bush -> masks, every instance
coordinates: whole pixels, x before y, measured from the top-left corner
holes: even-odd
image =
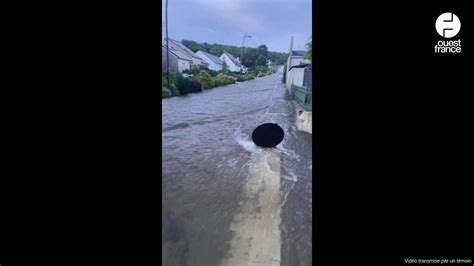
[[[255,79],[249,74],[243,74],[245,75],[240,75],[236,77],[237,81],[241,82],[250,80]]]
[[[198,80],[202,83],[203,89],[207,89],[212,88],[212,81],[211,76],[206,72],[208,71],[201,70],[198,75],[195,76],[197,80]]]
[[[167,88],[166,87],[162,87],[162,98],[167,98],[172,96],[172,95],[171,91]]]
[[[199,81],[194,79],[190,81],[189,92],[201,92],[202,90],[202,83]]]
[[[221,72],[212,70],[208,69],[210,70],[207,70],[207,71],[212,77],[216,76]]]
[[[173,83],[172,83],[169,89],[170,89],[171,92],[173,96],[175,96],[179,95],[179,92],[175,84]]]
[[[189,81],[186,77],[185,79],[180,73],[177,77],[177,89],[179,93],[179,95],[186,95],[189,91]]]
[[[231,84],[235,83],[235,79],[231,76],[223,74],[223,73],[219,74],[215,77],[221,79],[224,83],[224,85]]]
[[[284,66],[283,71],[282,83],[286,83],[286,75],[287,65],[285,62]]]
[[[188,74],[197,75],[200,71],[200,69],[194,68],[190,69],[187,69],[183,71],[183,73]]]
[[[222,86],[227,84],[225,82],[222,78],[219,77],[217,77],[213,79],[214,85],[216,87]]]
[[[162,89],[163,87],[167,88],[171,92],[172,96],[179,95],[179,92],[176,86],[177,84],[177,77],[176,73],[172,72],[170,72],[170,87],[168,88],[167,74],[166,71],[163,71],[162,74]]]

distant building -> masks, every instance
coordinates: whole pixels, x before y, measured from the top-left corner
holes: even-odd
[[[168,38],[168,41],[170,48],[175,48],[173,49],[177,50],[183,54],[186,58],[186,59],[191,60],[191,64],[190,67],[192,68],[207,67],[209,63],[203,62],[203,60],[191,50],[184,45],[182,43],[172,39]],[[166,37],[161,44],[166,45]]]
[[[242,67],[241,63],[232,55],[229,53],[225,51],[224,51],[222,55],[218,58],[223,62],[225,62],[225,64],[230,71],[235,72],[241,72],[243,68]]]
[[[223,62],[221,61],[219,57],[216,56],[200,50],[195,54],[197,55],[205,62],[209,64],[208,69],[216,71],[222,71],[222,66]]]
[[[169,52],[169,59],[170,69],[171,71],[178,72],[182,73],[184,70],[189,69],[192,63],[192,60],[187,56],[181,52],[175,49],[170,47]],[[167,67],[167,52],[166,45],[162,45],[162,68],[164,71]]]

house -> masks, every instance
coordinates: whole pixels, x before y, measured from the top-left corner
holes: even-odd
[[[225,51],[224,51],[222,55],[218,58],[226,65],[228,70],[232,72],[241,72],[242,70],[242,66],[240,62],[232,55],[229,53]]]
[[[304,58],[305,51],[293,50],[293,37],[291,37],[290,47],[289,51],[289,55],[287,60],[286,85],[286,89],[291,90],[291,84],[298,86],[303,87],[305,82],[305,77],[308,78],[308,74],[305,74],[307,68],[303,67],[295,67],[310,62]]]
[[[192,61],[188,56],[179,51],[175,49],[170,47],[169,52],[169,60],[170,70],[175,72],[179,72],[181,73],[185,70],[190,68]],[[162,45],[162,69],[166,69],[167,67],[167,52],[166,45]]]
[[[205,62],[209,64],[208,69],[216,71],[222,71],[222,66],[223,62],[221,61],[219,57],[216,56],[200,50],[195,54],[197,55]]]
[[[192,61],[191,64],[191,68],[208,67],[208,63],[205,62],[191,50],[184,45],[180,42],[177,41],[170,38],[168,38],[168,42],[169,46],[179,51],[189,59]],[[166,45],[166,37],[161,44]]]
[[[312,134],[312,78],[310,66],[310,61],[304,59],[305,51],[299,51],[293,50],[293,36],[291,38],[289,53],[287,64],[286,77],[286,86],[289,91],[290,96],[297,104],[295,105],[297,117],[296,123],[297,129]]]

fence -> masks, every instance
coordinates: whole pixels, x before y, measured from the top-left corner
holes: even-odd
[[[302,108],[305,111],[312,112],[312,91],[311,87],[305,88],[299,86],[293,85],[291,87],[291,98],[297,102]]]

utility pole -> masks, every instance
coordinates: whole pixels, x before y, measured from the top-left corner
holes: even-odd
[[[240,56],[240,60],[242,64],[243,49],[243,45],[244,45],[245,38],[250,38],[253,36],[247,35],[247,32],[246,32],[243,37],[242,40],[241,51]]]
[[[166,28],[166,42],[167,60],[167,80],[168,88],[171,92],[170,84],[170,80],[169,65],[169,50],[168,33],[168,0],[166,0],[165,14]]]

